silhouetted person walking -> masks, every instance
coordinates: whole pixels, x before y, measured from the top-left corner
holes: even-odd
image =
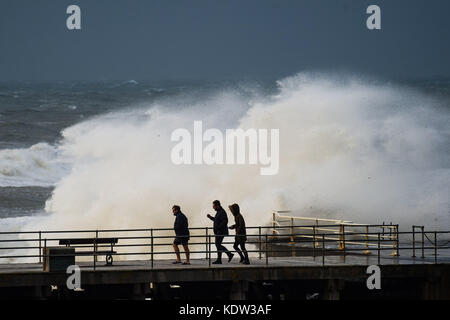
[[[190,265],[190,256],[189,258],[190,253],[188,245],[189,236],[188,221],[187,217],[182,213],[178,205],[174,205],[172,208],[172,211],[175,217],[174,229],[176,236],[173,243],[173,247],[176,254],[176,260],[173,264],[177,264],[181,263],[180,251],[178,247],[181,243],[185,251],[186,257],[186,262],[182,263],[185,265]]]
[[[234,255],[225,247],[222,244],[224,236],[228,235],[228,220],[227,215],[224,209],[222,208],[219,200],[213,200],[213,208],[216,212],[215,217],[213,217],[209,214],[206,216],[214,222],[213,226],[215,237],[215,244],[218,252],[217,255],[217,260],[212,263],[214,264],[222,264],[222,253],[225,252],[228,257],[228,262],[230,262]]]
[[[246,230],[245,221],[243,217],[240,212],[239,204],[231,204],[229,208],[235,219],[235,224],[229,227],[229,229],[235,229],[235,242],[233,247],[240,256],[240,263],[246,264],[250,264],[247,251],[245,245],[247,239],[246,234]],[[239,248],[240,245],[240,250]]]

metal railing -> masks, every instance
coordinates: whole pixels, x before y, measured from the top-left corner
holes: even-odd
[[[345,255],[360,254],[371,254],[368,249],[377,250],[378,265],[389,254],[383,255],[384,251],[395,251],[395,256],[399,256],[401,251],[413,250],[411,257],[415,258],[416,249],[420,249],[422,253],[421,258],[425,258],[426,253],[434,258],[434,263],[438,263],[438,254],[450,249],[449,241],[439,244],[439,239],[450,237],[450,231],[425,231],[423,227],[413,226],[412,232],[400,232],[397,225],[390,226],[380,225],[360,225],[344,222],[335,230],[336,224],[288,225],[289,226],[277,225],[275,235],[273,226],[267,226],[247,227],[247,244],[255,246],[247,251],[253,255],[252,259],[265,259],[265,264],[269,265],[270,258],[276,255],[283,255],[288,256],[297,250],[307,251],[309,256],[322,258],[322,265],[325,266],[325,257],[331,255],[342,255],[345,260]],[[118,242],[113,245],[114,251],[113,256],[127,256],[136,260],[146,260],[153,269],[155,262],[174,255],[172,248],[173,238],[173,229],[167,228],[146,228],[144,229],[83,230],[7,232],[0,232],[0,263],[13,263],[26,259],[41,263],[47,258],[45,254],[47,248],[54,247],[65,247],[60,244],[60,240],[69,239],[92,239],[92,243],[88,245],[70,245],[76,252],[71,254],[56,254],[51,257],[66,256],[92,258],[92,264],[95,270],[98,264],[98,257],[105,255],[104,250],[110,248],[110,244],[101,244],[100,239],[114,237]],[[190,240],[189,244],[191,256],[197,255],[206,259],[211,267],[212,254],[218,252],[214,248],[215,235],[210,227],[190,228]],[[236,235],[225,235],[224,245],[235,243],[229,240]],[[416,244],[416,235],[421,235],[421,240],[417,248]],[[363,226],[363,232],[351,229]],[[414,241],[400,242],[400,237]],[[389,228],[389,232],[385,233],[384,228]]]
[[[390,255],[394,256],[398,255],[399,238],[398,237],[399,225],[386,225],[383,223],[382,225],[355,223],[351,221],[334,219],[310,217],[291,216],[283,215],[292,212],[287,210],[285,211],[275,211],[272,213],[271,232],[274,237],[289,237],[290,243],[295,243],[296,237],[307,238],[312,238],[318,248],[319,244],[316,240],[321,234],[326,233],[325,239],[328,241],[336,241],[338,244],[338,250],[346,251],[346,245],[360,245],[365,246],[364,254],[370,254],[370,247],[376,247],[378,243],[372,243],[369,239],[377,239],[379,232],[381,239],[386,240],[381,246],[393,249]],[[349,238],[349,230],[354,233],[364,234],[364,238],[354,239]],[[310,226],[300,226],[296,225],[296,221],[315,223]],[[295,235],[297,230],[302,230],[310,233]],[[289,235],[286,235],[286,227],[289,227]]]

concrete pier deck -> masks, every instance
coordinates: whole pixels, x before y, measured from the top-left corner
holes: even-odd
[[[172,264],[172,260],[154,260],[153,269],[149,260],[133,261],[116,261],[111,267],[98,262],[94,271],[92,262],[80,262],[82,286],[85,291],[77,293],[69,293],[65,288],[68,275],[63,272],[42,272],[42,264],[34,263],[10,264],[0,264],[0,298],[94,298],[136,298],[169,299],[173,298],[196,299],[227,298],[239,299],[275,297],[289,299],[302,299],[313,293],[318,293],[321,299],[410,297],[415,298],[450,298],[450,257],[439,256],[439,264],[434,264],[434,258],[429,257],[425,259],[402,256],[398,257],[382,256],[380,263],[383,290],[369,291],[366,286],[368,265],[378,264],[378,258],[374,255],[362,256],[325,256],[324,262],[321,257],[287,257],[269,258],[267,266],[265,258],[252,258],[252,265],[240,265],[236,259],[230,263],[209,266],[207,259],[195,259],[190,266]]]

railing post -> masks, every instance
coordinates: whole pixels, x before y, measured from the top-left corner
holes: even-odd
[[[414,258],[416,257],[415,252],[415,227],[413,224],[412,229],[412,257]]]
[[[275,236],[276,234],[275,230],[276,222],[276,212],[273,212],[272,221],[272,235]]]
[[[41,248],[42,250],[41,245],[41,233],[43,232],[39,231],[39,263],[43,262],[42,261],[41,257],[42,253]]]
[[[208,227],[206,227],[205,230],[205,259],[208,259],[209,255],[208,257]]]
[[[265,254],[266,266],[268,266],[268,238],[266,233],[265,235]]]
[[[437,264],[437,233],[435,230],[434,235],[434,263]]]
[[[424,230],[424,226],[421,226],[422,240],[422,257],[420,258],[424,259],[424,241],[425,243],[424,239],[425,237]]]
[[[399,252],[400,248],[399,237],[400,237],[399,230],[399,224],[397,224],[396,227],[396,255],[399,256],[400,256]]]
[[[295,241],[294,240],[294,219],[295,218],[291,217],[290,222],[290,232],[291,234],[290,239],[292,245]]]
[[[340,224],[339,231],[339,248],[337,249],[342,250],[345,248],[344,239],[344,225],[342,224]]]
[[[208,251],[207,249],[209,258],[208,261],[208,266],[211,267],[211,237],[212,236],[208,235]]]
[[[316,229],[314,225],[313,228],[313,240],[312,244],[313,258],[315,258],[315,254],[316,240]]]
[[[46,270],[47,268],[46,262],[47,262],[46,256],[47,252],[46,247],[47,249],[47,239],[44,239],[44,245],[43,260],[43,269]]]
[[[96,270],[97,254],[97,248],[98,234],[98,230],[96,230],[96,234],[95,239],[93,246],[95,247],[93,249],[94,253],[94,271]]]
[[[381,257],[381,236],[379,232],[378,233],[378,250],[377,248],[378,254],[378,265],[380,265]]]
[[[322,266],[326,265],[325,264],[325,234],[323,234],[322,237]]]
[[[262,239],[261,237],[262,233],[261,226],[259,226],[258,230],[259,228],[259,258],[261,261],[262,257]]]
[[[397,226],[392,225],[392,223],[391,222],[392,227],[390,229],[390,237],[392,237],[392,244],[393,250],[390,255],[391,256],[398,256],[398,230],[396,230],[393,232],[392,233],[392,228],[397,229]]]
[[[369,226],[366,226],[366,250],[362,253],[368,255],[372,253],[370,252],[369,247]]]
[[[154,239],[153,228],[150,229],[151,243],[151,267],[153,270],[154,266]]]

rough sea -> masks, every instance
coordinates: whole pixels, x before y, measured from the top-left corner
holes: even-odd
[[[267,188],[254,195],[247,190],[253,201],[273,197],[280,202],[296,203],[300,194],[303,198],[298,207],[310,211],[301,214],[320,214],[334,217],[333,208],[346,209],[352,219],[367,206],[368,212],[355,219],[362,223],[371,220],[380,221],[386,218],[373,219],[371,212],[387,212],[383,205],[399,212],[412,210],[411,219],[405,218],[406,222],[415,222],[429,208],[431,222],[448,224],[450,214],[448,202],[449,188],[449,142],[450,81],[437,80],[392,82],[381,81],[349,80],[344,85],[335,78],[300,76],[277,81],[195,82],[182,81],[164,82],[111,81],[103,82],[0,83],[0,228],[5,229],[1,221],[32,216],[48,216],[52,211],[45,207],[57,185],[68,175],[68,182],[85,186],[73,171],[73,158],[77,159],[77,170],[85,170],[90,158],[96,158],[95,166],[107,167],[112,164],[91,150],[103,150],[106,144],[113,144],[123,136],[123,149],[127,150],[142,132],[137,130],[128,136],[127,127],[121,124],[132,123],[139,127],[149,114],[154,118],[156,110],[169,110],[169,114],[193,105],[202,107],[196,118],[209,117],[220,109],[221,117],[227,117],[227,107],[232,104],[233,123],[242,123],[250,119],[255,123],[270,120],[293,136],[298,135],[298,139],[286,139],[285,146],[289,143],[303,142],[282,156],[281,174],[272,190],[273,183],[267,183]],[[93,202],[91,206],[79,210],[91,210],[94,217],[114,205],[112,200],[98,200],[104,195],[100,192],[96,199],[90,199],[87,190],[80,198]],[[59,215],[79,209],[66,207],[71,204],[70,187],[66,182],[55,201]],[[115,164],[124,184],[133,185],[133,180],[127,182],[127,169],[133,174],[134,168],[124,169],[124,165],[137,166],[120,158]],[[103,188],[99,181],[103,176],[94,176],[99,169],[93,166],[85,172],[91,172],[96,190]],[[408,198],[417,198],[417,202],[394,207],[391,203],[400,204]],[[114,132],[115,128],[123,131],[111,140],[102,136]],[[176,122],[177,118],[155,116],[162,121]],[[112,152],[108,159],[119,157],[118,152],[105,149],[105,154]],[[107,191],[126,195],[130,188]],[[411,103],[415,103],[410,112],[416,115],[410,119],[407,109]],[[254,186],[263,186],[264,182],[255,179]],[[353,199],[351,193],[343,190],[358,190]],[[134,209],[145,212],[145,204]],[[156,129],[144,129],[152,136]],[[151,159],[152,155],[143,153],[141,157]],[[420,197],[427,188],[431,194]],[[409,188],[418,181],[420,188]],[[390,106],[395,110],[390,118]],[[107,130],[100,131],[103,122]],[[330,161],[333,151],[337,155]],[[398,94],[397,88],[405,92]],[[338,111],[333,109],[335,101]],[[374,209],[380,203],[380,210]],[[139,172],[134,176],[139,179]]]

